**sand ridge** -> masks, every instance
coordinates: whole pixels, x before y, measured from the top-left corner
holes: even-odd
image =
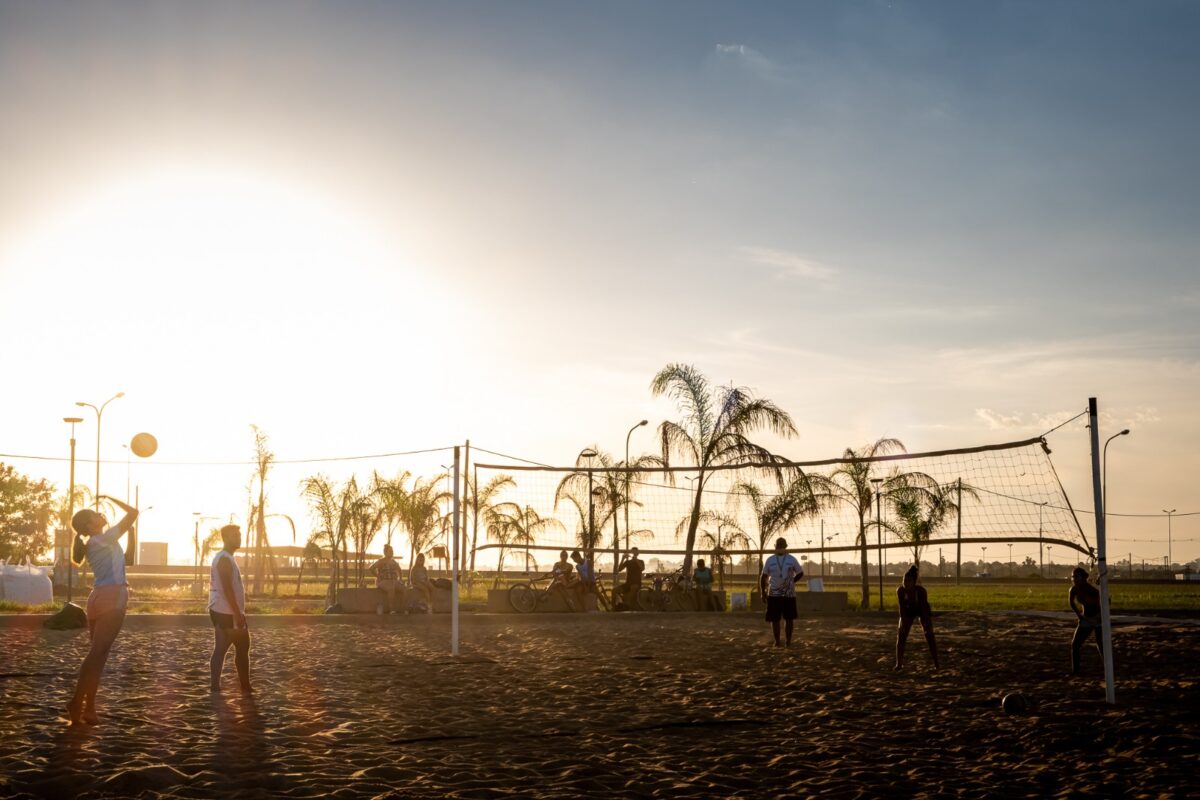
[[[889,796],[969,797],[990,794],[1037,797],[1080,792],[1152,797],[1177,795],[1200,768],[1200,698],[1193,664],[1200,663],[1200,630],[1173,624],[1135,626],[1116,635],[1119,706],[1106,707],[1095,649],[1085,653],[1086,680],[1066,681],[1070,623],[987,613],[947,613],[936,618],[944,670],[933,673],[919,632],[910,637],[908,671],[892,674],[894,619],[872,613],[801,619],[792,649],[772,649],[767,625],[752,615],[605,615],[465,616],[461,656],[450,657],[446,618],[356,619],[252,618],[255,696],[240,697],[229,662],[224,693],[211,695],[206,685],[211,628],[130,618],[109,663],[101,696],[102,726],[69,729],[62,711],[87,644],[86,634],[14,628],[0,630],[0,793],[6,796],[289,797],[610,797]],[[1026,692],[1036,704],[1031,715],[1012,719],[999,712],[999,697],[1013,688]]]

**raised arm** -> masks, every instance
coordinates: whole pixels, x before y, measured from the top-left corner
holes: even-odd
[[[108,500],[112,502],[125,512],[124,517],[108,530],[113,532],[114,538],[118,538],[123,535],[131,529],[138,515],[138,511],[133,507],[112,496],[101,495],[96,499],[101,500]]]

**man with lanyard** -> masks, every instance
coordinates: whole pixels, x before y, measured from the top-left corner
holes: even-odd
[[[235,649],[235,662],[241,690],[245,695],[251,692],[249,675],[249,653],[250,641],[245,613],[245,596],[239,569],[233,555],[241,544],[240,526],[230,524],[221,528],[220,532],[223,542],[223,549],[216,554],[211,565],[209,606],[210,616],[215,632],[215,645],[210,664],[211,670],[211,691],[220,691],[220,680],[226,654],[231,644]]]
[[[786,645],[790,646],[792,638],[794,621],[797,616],[795,584],[804,574],[799,561],[787,552],[787,541],[781,537],[775,541],[775,553],[766,560],[760,578],[760,595],[766,598],[766,621],[771,623],[776,647],[784,646],[780,638],[780,619],[786,620]]]

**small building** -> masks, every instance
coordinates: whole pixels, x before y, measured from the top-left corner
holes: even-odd
[[[141,542],[139,545],[139,564],[147,566],[158,566],[167,565],[168,549],[168,543],[164,542]]]

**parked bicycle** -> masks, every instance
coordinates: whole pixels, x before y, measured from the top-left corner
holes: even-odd
[[[668,575],[657,574],[652,577],[652,586],[640,588],[636,598],[636,602],[641,611],[695,611],[699,608],[694,584],[691,579],[683,575],[681,567]]]
[[[519,613],[532,613],[547,602],[551,596],[555,594],[562,597],[571,611],[577,611],[577,603],[571,595],[571,590],[565,585],[558,581],[551,581],[541,586],[542,579],[534,579],[528,582],[516,583],[509,587],[508,596],[510,604]]]

